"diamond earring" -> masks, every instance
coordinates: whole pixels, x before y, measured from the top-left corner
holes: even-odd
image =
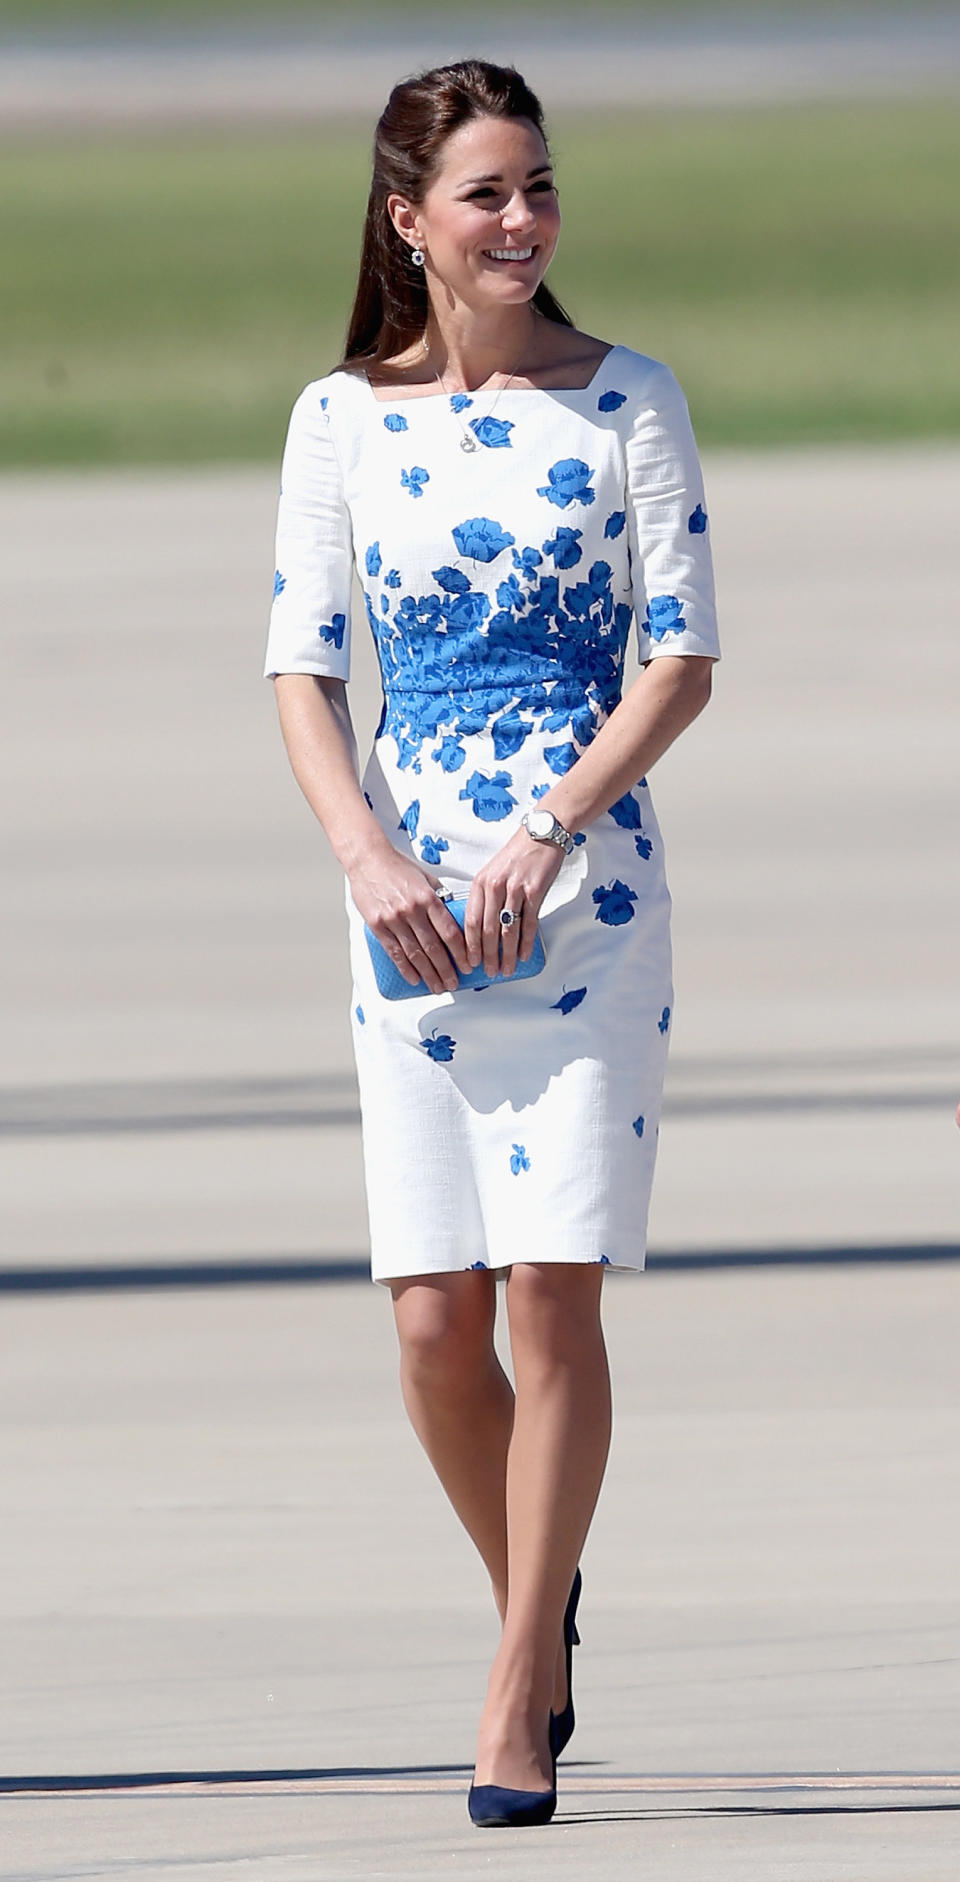
[[[411,252],[411,259],[414,265],[418,267],[423,267],[425,260],[425,253],[418,247],[414,247]]]

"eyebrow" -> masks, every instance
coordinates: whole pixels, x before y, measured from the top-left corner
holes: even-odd
[[[502,175],[497,172],[492,174],[464,179],[460,187],[466,187],[477,184],[499,182],[503,180]],[[533,169],[527,173],[526,181],[553,170],[553,165],[548,162]]]

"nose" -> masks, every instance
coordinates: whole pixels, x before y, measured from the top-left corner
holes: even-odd
[[[503,229],[517,232],[530,231],[536,227],[536,218],[524,192],[516,190],[502,211],[501,220]]]

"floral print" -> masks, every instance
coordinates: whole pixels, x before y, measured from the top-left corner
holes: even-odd
[[[289,522],[278,535],[273,670],[349,675],[351,570],[358,561],[365,615],[383,683],[383,710],[360,788],[387,839],[461,900],[478,868],[512,838],[524,810],[555,795],[619,703],[629,634],[641,655],[710,651],[713,631],[703,576],[709,554],[701,476],[683,441],[666,373],[619,348],[602,378],[563,398],[505,389],[496,406],[479,392],[382,405],[354,375],[335,373],[306,396],[282,475]],[[494,1267],[531,1256],[525,1216],[513,1244],[504,1228],[519,1201],[543,1227],[543,1259],[639,1266],[672,1002],[662,848],[650,796],[639,781],[574,837],[537,925],[547,957],[540,975],[479,981],[474,988],[388,1000],[380,991],[348,886],[354,988],[352,1032],[360,1077],[375,1276]],[[329,424],[320,421],[319,395],[329,393]],[[461,453],[463,432],[482,448]]]
[[[273,593],[275,599],[282,593],[286,586],[286,579],[279,569],[277,569],[274,576]]]
[[[584,460],[569,458],[558,461],[549,468],[547,485],[538,487],[538,494],[560,508],[566,508],[576,501],[586,505],[594,503],[595,493],[590,486],[589,480],[593,474]]]
[[[420,498],[423,493],[423,488],[429,480],[429,472],[422,466],[413,466],[409,471],[404,468],[401,472],[401,487],[408,491],[413,498]]]

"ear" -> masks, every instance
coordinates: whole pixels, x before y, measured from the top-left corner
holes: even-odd
[[[419,225],[418,210],[409,201],[398,193],[392,192],[387,197],[386,206],[388,215],[397,231],[410,248],[424,245]]]

